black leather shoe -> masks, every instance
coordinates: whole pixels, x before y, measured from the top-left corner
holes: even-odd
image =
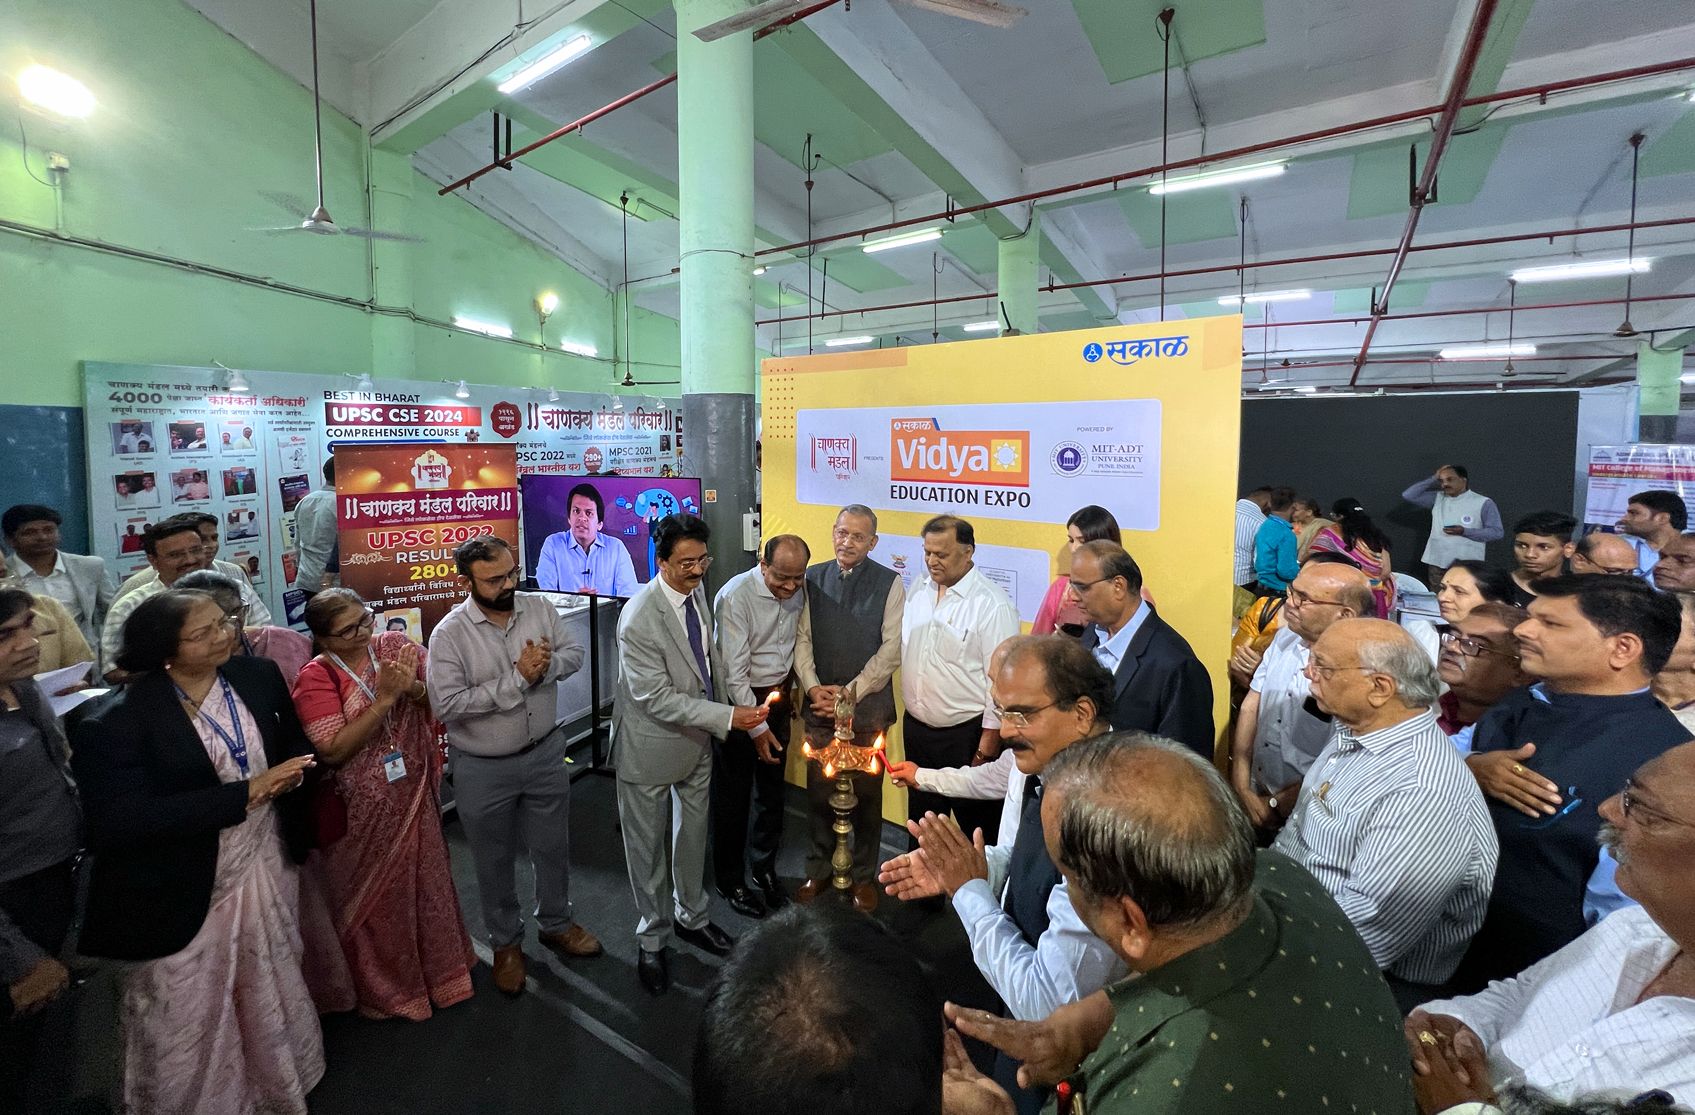
[[[663,950],[655,952],[644,950],[638,950],[638,975],[642,985],[649,994],[656,996],[666,994],[669,984],[667,956]]]
[[[789,897],[780,879],[773,873],[756,873],[753,877],[754,884],[762,895],[768,910],[780,909],[789,903]]]
[[[679,926],[675,931],[677,937],[683,941],[703,950],[719,956],[727,956],[734,947],[734,939],[714,924],[708,923],[697,929],[690,929]]]
[[[720,892],[733,910],[746,917],[754,919],[762,918],[767,911],[765,902],[757,892],[743,886]]]

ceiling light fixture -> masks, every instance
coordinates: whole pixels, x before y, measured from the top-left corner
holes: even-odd
[[[761,276],[765,274],[768,268],[764,266],[758,266],[753,269],[752,274],[754,276]]]
[[[591,343],[562,340],[559,347],[565,352],[584,357],[593,358],[599,354],[596,346]]]
[[[1244,295],[1229,295],[1221,297],[1217,300],[1220,306],[1232,306],[1242,304],[1261,304],[1304,300],[1310,299],[1312,292],[1306,289],[1293,289],[1289,290],[1248,293]]]
[[[228,373],[226,390],[231,394],[252,394],[252,388],[241,371],[231,369]]]
[[[1652,259],[1646,258],[1624,258],[1620,259],[1600,260],[1524,268],[1511,272],[1509,277],[1515,282],[1528,283],[1611,277],[1650,272]]]
[[[941,229],[931,228],[866,242],[862,246],[861,251],[869,254],[938,240],[942,237]]]
[[[355,391],[369,391],[373,389],[374,384],[371,376],[369,372],[362,372],[355,377],[350,374],[347,377],[355,379]]]
[[[513,330],[507,326],[483,321],[463,316],[454,316],[453,321],[454,326],[464,330],[502,339],[509,339],[513,337]]]
[[[1453,346],[1441,349],[1438,353],[1438,357],[1443,360],[1482,360],[1535,355],[1537,351],[1536,345],[1527,343],[1517,343],[1509,344],[1497,343],[1487,344]]]
[[[962,326],[962,330],[968,333],[998,331],[1003,327],[999,320],[989,320],[969,323]]]
[[[1317,392],[1318,388],[1312,385],[1299,385],[1292,388],[1293,392],[1304,394],[1313,394]]]
[[[590,36],[585,33],[574,37],[559,47],[549,52],[530,65],[526,66],[497,86],[497,90],[502,94],[510,94],[531,85],[587,52],[591,44]]]
[[[540,295],[537,300],[537,310],[544,321],[556,311],[560,303],[559,295],[550,291]]]
[[[876,338],[869,335],[838,337],[829,339],[824,342],[826,347],[841,347],[868,344],[873,342]]]
[[[1152,195],[1173,194],[1217,186],[1223,186],[1281,176],[1287,170],[1287,162],[1277,161],[1165,178],[1150,185],[1148,189]]]
[[[458,381],[456,389],[454,393],[456,398],[463,400],[469,399],[471,394],[466,380],[462,379]]]
[[[93,110],[96,103],[92,92],[81,82],[66,74],[42,65],[30,65],[18,75],[17,84],[24,99],[36,107],[58,116],[78,119],[87,117]]]
[[[560,398],[557,387],[549,387],[548,402],[553,403],[559,402]]]

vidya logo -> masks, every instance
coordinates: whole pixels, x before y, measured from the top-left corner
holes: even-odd
[[[1029,431],[942,431],[933,419],[896,419],[891,422],[891,479],[895,481],[937,481],[998,486],[1028,487],[1029,481],[1028,457],[1030,438]]]

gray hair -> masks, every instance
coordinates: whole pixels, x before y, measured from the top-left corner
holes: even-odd
[[[172,587],[181,590],[197,590],[212,596],[223,610],[230,613],[243,606],[244,600],[239,584],[231,577],[213,570],[199,570],[182,576]]]
[[[877,514],[869,507],[862,504],[854,503],[843,506],[838,513],[837,522],[843,515],[852,515],[858,517],[866,517],[870,522],[872,535],[877,534],[878,526]]]
[[[1213,765],[1179,743],[1142,732],[1115,732],[1071,745],[1048,764],[1042,776],[1047,792],[1060,795],[1059,857],[1079,893],[1094,901],[1124,897],[1134,899],[1155,928],[1198,930],[1235,915],[1250,898],[1255,869],[1255,840],[1251,822],[1231,789]]]
[[[1405,629],[1383,621],[1374,621],[1385,625],[1381,630],[1373,625],[1362,634],[1357,649],[1360,667],[1368,672],[1387,675],[1395,681],[1400,699],[1409,708],[1427,709],[1434,705],[1440,692],[1436,668],[1428,654]]]

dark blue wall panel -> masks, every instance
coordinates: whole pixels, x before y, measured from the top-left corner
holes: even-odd
[[[63,514],[62,547],[69,552],[89,553],[87,495],[83,409],[79,407],[0,405],[0,508],[26,502],[48,504]]]

